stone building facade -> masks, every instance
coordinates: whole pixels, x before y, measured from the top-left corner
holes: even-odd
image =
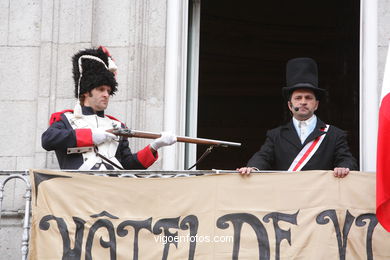
[[[65,109],[73,109],[75,102],[73,95],[74,85],[71,72],[71,56],[80,49],[103,45],[109,49],[118,66],[118,76],[119,90],[110,103],[107,113],[114,115],[134,129],[160,131],[164,128],[164,98],[166,39],[166,17],[167,5],[166,1],[118,1],[114,3],[110,1],[76,1],[31,0],[25,1],[1,1],[0,50],[2,58],[0,62],[2,100],[0,109],[5,118],[0,127],[0,138],[8,141],[0,143],[0,169],[9,170],[22,170],[30,168],[58,168],[54,153],[43,150],[41,146],[41,134],[48,126],[48,120],[51,113]],[[148,142],[137,138],[130,143],[135,149],[143,147]]]

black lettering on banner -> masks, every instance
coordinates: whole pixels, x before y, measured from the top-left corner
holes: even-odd
[[[166,260],[168,256],[170,244],[174,244],[177,249],[177,244],[178,232],[172,233],[168,230],[171,228],[178,229],[178,224],[180,217],[176,217],[178,218],[169,218],[161,219],[157,221],[153,228],[153,232],[156,236],[157,235],[161,234],[163,230],[164,231],[164,235],[167,241],[167,242],[164,246],[163,255],[162,260]]]
[[[139,239],[138,234],[141,229],[145,229],[151,232],[152,232],[151,228],[152,218],[148,218],[148,219],[140,221],[139,221],[128,220],[121,222],[117,228],[117,233],[120,237],[124,237],[128,234],[128,230],[125,229],[126,226],[132,226],[134,229],[133,256],[133,260],[138,260],[139,244],[138,246]]]
[[[378,221],[376,215],[371,213],[366,213],[368,214],[363,214],[357,217],[355,221],[356,225],[360,227],[361,227],[365,226],[366,222],[365,220],[369,220],[368,228],[367,229],[366,244],[367,260],[373,260],[373,258],[372,238],[374,230],[378,223]]]
[[[291,247],[291,229],[285,230],[283,230],[279,227],[278,222],[281,221],[287,222],[291,224],[297,225],[297,217],[299,210],[296,213],[292,214],[288,214],[277,212],[270,213],[263,217],[263,221],[267,223],[272,219],[273,221],[273,227],[274,227],[276,243],[275,248],[275,259],[278,260],[280,259],[280,245],[282,240],[285,238]]]
[[[243,223],[247,223],[252,227],[255,232],[257,238],[259,253],[259,260],[270,260],[270,248],[268,236],[267,232],[265,228],[259,219],[255,216],[251,214],[245,213],[235,213],[233,214],[227,214],[218,218],[217,223],[216,221],[216,226],[221,229],[227,229],[230,225],[226,222],[232,222],[234,231],[234,237],[232,259],[234,260],[238,259],[240,244],[241,231]]]
[[[336,233],[338,245],[339,253],[340,260],[345,260],[346,256],[347,239],[351,227],[355,218],[353,215],[352,216],[348,210],[347,209],[346,214],[345,221],[342,234],[341,235],[340,226],[337,217],[336,211],[333,209],[331,210],[326,210],[322,212],[317,216],[316,221],[319,224],[324,225],[328,223],[329,223],[329,219],[332,220]]]
[[[113,223],[109,220],[105,219],[99,219],[87,230],[88,234],[85,246],[85,260],[93,260],[92,249],[95,236],[97,231],[102,228],[106,230],[110,239],[106,241],[100,236],[100,245],[104,248],[110,248],[110,260],[116,260],[117,247],[116,234],[121,237],[127,236],[129,232],[129,226],[134,229],[133,254],[133,260],[139,260],[139,232],[144,229],[155,235],[159,235],[163,233],[166,243],[164,245],[162,260],[168,259],[170,244],[174,244],[178,248],[178,230],[189,230],[189,246],[188,259],[192,260],[195,258],[197,239],[196,239],[199,226],[199,221],[196,215],[189,215],[180,220],[181,217],[159,219],[152,228],[152,217],[144,220],[126,220],[120,223],[115,231]],[[339,259],[345,260],[349,232],[354,222],[356,226],[361,227],[367,226],[366,245],[367,260],[373,260],[373,233],[378,224],[375,214],[370,213],[362,214],[356,218],[347,210],[345,214],[344,226],[342,228],[342,232],[335,209],[329,209],[321,212],[316,218],[317,224],[325,225],[332,221],[335,231],[338,245]],[[216,222],[217,229],[228,229],[231,221],[233,228],[233,235],[234,239],[233,243],[232,260],[238,260],[239,255],[242,227],[244,223],[249,225],[254,231],[257,239],[259,256],[260,260],[270,260],[270,246],[268,234],[263,223],[254,215],[247,213],[232,213],[219,217]],[[86,220],[76,217],[72,217],[75,227],[74,238],[70,237],[67,224],[63,218],[47,215],[42,217],[39,223],[39,228],[45,231],[51,228],[59,231],[62,241],[63,248],[62,255],[62,260],[81,260],[84,233]],[[291,245],[291,227],[287,230],[281,229],[279,225],[281,221],[289,223],[296,226],[299,209],[296,213],[290,214],[278,212],[273,212],[266,215],[261,219],[266,223],[272,222],[275,234],[275,259],[280,260],[280,246],[282,241],[285,240]],[[57,228],[51,226],[49,221],[55,221]],[[74,239],[74,247],[71,249],[71,243]],[[109,215],[98,215],[105,218]],[[177,231],[172,234],[171,229]],[[113,219],[120,219],[116,217]]]
[[[198,219],[195,215],[188,215],[190,216],[186,216],[181,222],[180,225],[180,229],[183,230],[187,230],[189,227],[190,231],[190,241],[189,256],[188,260],[192,260],[194,259],[196,244],[196,239],[192,240],[191,238],[195,238],[197,234],[199,224]]]
[[[115,231],[112,222],[108,220],[104,219],[98,219],[91,227],[87,238],[86,247],[86,255],[85,259],[87,260],[91,260],[93,259],[92,254],[92,248],[94,236],[98,229],[103,228],[107,229],[107,230],[109,237],[109,241],[104,241],[102,237],[100,237],[100,245],[105,248],[110,248],[110,259],[112,260],[116,260],[116,240]]]
[[[41,220],[38,227],[42,230],[49,230],[50,226],[49,220],[55,220],[57,224],[58,229],[61,235],[63,243],[63,253],[62,260],[80,260],[81,256],[81,250],[83,238],[84,228],[85,221],[77,217],[73,217],[73,220],[76,225],[75,240],[74,248],[72,250],[70,247],[70,239],[68,229],[66,224],[63,218],[58,218],[52,215],[45,215]]]

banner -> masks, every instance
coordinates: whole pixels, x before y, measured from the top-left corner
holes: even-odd
[[[375,214],[375,173],[351,172],[345,179],[335,178],[330,171],[309,171],[293,173],[265,173],[242,177],[237,174],[228,174],[171,178],[127,178],[96,176],[77,173],[55,172],[40,170],[32,170],[31,177],[33,189],[31,238],[29,256],[33,260],[60,259],[143,259],[302,259],[390,259],[390,236],[377,221]]]

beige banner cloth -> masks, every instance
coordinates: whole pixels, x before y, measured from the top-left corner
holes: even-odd
[[[41,170],[32,170],[30,174],[33,186],[32,223],[29,259],[43,260],[52,259],[143,259],[332,259],[390,259],[390,235],[380,226],[375,216],[375,173],[352,172],[344,179],[334,178],[331,171],[310,171],[294,173],[265,173],[244,177],[233,174],[170,178],[120,178]]]

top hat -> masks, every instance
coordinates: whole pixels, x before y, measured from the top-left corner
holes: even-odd
[[[299,89],[309,89],[313,91],[318,101],[326,93],[325,89],[318,88],[318,74],[317,63],[313,59],[305,57],[301,58],[297,58],[291,59],[287,62],[286,69],[286,78],[287,86],[282,88],[282,92],[285,99],[286,98],[288,101],[293,91]]]
[[[105,47],[100,46],[99,48],[95,48],[82,50],[77,53],[72,57],[73,69],[73,77],[75,85],[75,97],[78,98],[83,94],[88,92],[97,87],[104,85],[111,86],[111,96],[117,91],[117,86],[118,84],[115,78],[115,72],[117,68],[111,57],[110,53],[108,51]]]

